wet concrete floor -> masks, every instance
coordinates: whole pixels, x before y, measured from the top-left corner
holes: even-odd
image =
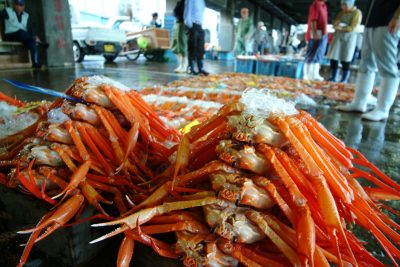
[[[174,74],[175,63],[161,63],[149,62],[141,58],[136,62],[131,62],[124,59],[118,59],[114,64],[104,64],[102,57],[89,57],[84,62],[73,67],[59,68],[51,68],[46,70],[34,71],[30,69],[12,70],[6,70],[0,71],[0,91],[23,100],[34,101],[51,98],[34,93],[27,93],[14,88],[4,82],[3,79],[11,79],[34,85],[50,88],[60,91],[64,90],[78,77],[88,75],[104,75],[121,82],[130,87],[138,89],[171,82],[177,79],[187,78],[188,74]],[[315,108],[303,107],[316,117],[328,130],[341,139],[349,146],[358,149],[373,163],[379,167],[382,171],[400,183],[400,101],[397,100],[391,111],[389,119],[383,122],[369,122],[361,120],[360,114],[339,112],[327,106]],[[220,73],[233,71],[234,66],[233,62],[205,61],[206,69],[211,73]],[[101,256],[85,266],[92,266],[96,261],[96,266],[115,266],[117,249],[114,245],[110,257]],[[9,244],[4,244],[9,239],[2,237],[7,229],[0,229],[0,246],[3,252],[6,245],[8,251],[17,253],[19,256],[23,249],[18,248],[16,252],[13,248],[19,245],[16,240]],[[38,260],[29,266],[51,266],[48,259],[41,257],[39,253]],[[9,220],[2,217],[6,210],[0,204],[0,223]],[[21,228],[13,227],[8,229],[10,235]],[[142,266],[157,266],[146,264]],[[400,205],[392,204],[400,208]],[[400,218],[394,218],[397,222]]]

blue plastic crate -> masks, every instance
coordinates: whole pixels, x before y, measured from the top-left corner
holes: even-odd
[[[281,63],[277,72],[277,76],[280,76],[294,78],[298,79],[302,77],[303,76],[303,72],[304,62],[300,61],[288,61],[286,62],[281,62]]]
[[[277,61],[267,61],[259,60],[258,62],[257,60],[256,70],[256,74],[261,75],[266,75],[275,76],[276,74],[276,72],[279,66],[279,62]]]
[[[219,51],[218,54],[218,59],[221,60],[233,60],[234,58],[234,53],[231,51]]]
[[[204,59],[211,60],[212,58],[212,53],[209,51],[205,51],[204,58]]]
[[[165,49],[164,56],[164,57],[168,59],[168,62],[177,63],[178,61],[176,56],[172,51],[171,49],[167,49],[166,51]]]
[[[248,60],[236,59],[235,62],[235,72],[242,73],[254,73],[253,70],[255,62],[254,60]]]

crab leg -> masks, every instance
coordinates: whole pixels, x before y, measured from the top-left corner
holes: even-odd
[[[276,156],[274,150],[266,144],[262,144],[257,147],[258,151],[259,149],[269,161],[272,165],[274,169],[279,176],[282,182],[287,189],[290,193],[293,199],[291,200],[298,206],[303,206],[305,205],[307,201],[306,199],[300,191],[296,184],[291,177],[279,160]]]
[[[61,178],[56,175],[54,169],[47,167],[43,166],[39,168],[39,173],[43,174],[48,179],[52,182],[54,183],[62,189],[66,188],[68,184],[67,182],[66,182]]]
[[[20,172],[20,164],[19,160],[16,169],[16,174],[18,179],[25,188],[36,197],[44,200],[54,206],[57,202],[46,194],[43,189],[42,187],[42,191],[38,188],[36,184],[35,179],[32,173],[32,167],[34,163],[34,159],[29,163],[28,170],[28,179],[25,178]]]
[[[30,233],[34,232],[39,231],[39,234],[44,228],[46,232],[42,234],[35,239],[34,242],[35,243],[43,239],[52,233],[65,224],[71,219],[72,219],[81,207],[84,201],[84,197],[80,194],[75,194],[65,202],[60,205],[56,210],[52,211],[51,215],[47,218],[42,221],[39,225],[32,229],[25,230],[17,232],[20,234]],[[44,216],[47,217],[47,215]]]
[[[139,133],[138,128],[139,130],[139,124],[140,123],[136,122],[131,129],[128,134],[128,142],[124,157],[123,158],[121,165],[117,168],[117,173],[121,169],[128,159],[129,155],[131,154],[134,149],[136,145]]]
[[[209,233],[209,229],[207,227],[200,223],[193,220],[189,221],[182,221],[172,224],[151,225],[149,226],[141,226],[142,231],[147,234],[151,235],[152,234],[158,234],[172,232],[182,231],[186,231],[195,234],[205,234]]]
[[[114,195],[114,202],[120,214],[124,214],[127,210],[126,205],[125,205],[121,191],[116,187],[110,186],[97,181],[95,181],[88,179],[87,182],[89,185],[96,189],[97,189],[111,193]],[[112,203],[108,203],[106,204],[110,204]]]
[[[30,236],[27,243],[25,245],[24,250],[21,256],[18,264],[17,267],[22,267],[24,266],[35,243],[37,239],[40,234],[42,229],[36,229],[38,230],[34,230]],[[52,212],[49,212],[41,218],[37,225],[38,226],[40,225],[49,218],[52,214]]]
[[[108,86],[102,86],[102,88],[110,100],[122,113],[125,117],[132,125],[136,122],[139,122],[140,127],[139,129],[140,135],[144,138],[145,142],[153,142],[152,134],[151,133],[148,124],[143,121],[143,118],[136,108],[134,107],[123,93],[117,90],[113,90],[113,88]]]
[[[105,114],[106,110],[101,108],[97,106],[93,106],[93,107],[99,116],[102,123],[106,129],[109,135],[109,138],[119,165],[122,163],[123,159],[123,152],[121,147],[118,141],[118,137],[115,132],[113,128],[107,119],[104,114]]]
[[[108,162],[103,156],[91,138],[88,134],[85,128],[87,128],[81,123],[74,123],[74,124],[78,130],[81,136],[92,152],[99,161],[100,161],[101,165],[104,169],[107,174],[107,175],[112,176],[114,175],[114,172],[111,166]]]
[[[110,205],[112,204],[112,202],[105,199],[87,182],[85,181],[81,181],[79,185],[80,190],[81,188],[82,193],[85,197],[85,198],[89,203],[91,205],[97,210],[106,216],[109,216],[104,210],[101,206],[99,202],[101,202]]]
[[[322,146],[326,148],[333,156],[347,168],[349,169],[353,167],[351,160],[354,158],[346,148],[345,144],[339,140],[330,133],[318,122],[308,114],[302,111],[300,116],[305,117],[302,121],[309,131],[314,140]]]
[[[52,198],[55,199],[65,194],[64,198],[69,195],[72,191],[76,189],[81,182],[86,178],[87,173],[88,173],[91,162],[89,159],[88,161],[86,161],[78,168],[76,170],[70,178],[70,181],[67,187],[66,187],[57,195]]]
[[[300,121],[294,118],[288,118],[287,121],[294,134],[302,143],[307,152],[311,155],[323,172],[326,178],[328,183],[341,198],[343,202],[347,203],[351,203],[351,201],[354,197],[352,190],[348,185],[346,179],[343,175],[331,162],[324,153],[315,142],[312,138],[307,130],[302,126]]]
[[[110,225],[124,224],[112,232],[90,242],[92,244],[103,240],[116,235],[129,229],[134,229],[139,225],[147,222],[156,216],[168,213],[169,212],[177,210],[181,210],[189,208],[202,206],[219,203],[222,201],[214,197],[203,198],[205,199],[194,200],[182,201],[167,203],[151,208],[144,209],[129,216],[121,219],[110,222],[95,224],[91,227],[112,226]]]
[[[133,255],[134,247],[134,240],[131,236],[127,235],[126,234],[120,246],[118,254],[117,263],[117,267],[129,267]]]
[[[243,104],[242,104],[238,102],[234,102],[233,104],[223,106],[218,112],[217,114],[211,117],[211,118],[199,125],[194,126],[188,134],[187,134],[190,141],[197,140],[198,140],[203,136],[219,126],[223,123],[226,122],[226,117],[227,115],[240,112],[244,108]]]
[[[293,265],[294,266],[302,266],[299,258],[295,251],[275,232],[274,232],[265,220],[264,220],[262,215],[258,212],[252,210],[248,210],[250,211],[246,212],[246,216],[253,222],[260,227],[260,228],[273,242],[280,250],[290,261]]]
[[[175,170],[174,171],[172,182],[172,190],[174,190],[175,183],[177,175],[180,170],[184,172],[187,167],[189,163],[190,145],[188,138],[184,135],[181,140],[179,144],[176,156]]]
[[[89,154],[80,137],[78,132],[73,126],[71,121],[66,121],[64,124],[69,133],[70,134],[73,141],[77,148],[81,158],[85,161],[90,159],[90,158]]]
[[[161,256],[174,259],[178,258],[179,255],[173,250],[172,250],[170,245],[156,239],[142,232],[139,224],[136,230],[137,231],[131,230],[125,231],[126,235],[127,235],[131,237],[135,240],[139,242],[148,246],[151,246],[155,251],[157,253]]]
[[[378,201],[395,201],[400,200],[400,195],[391,192],[387,192],[386,190],[381,188],[363,187],[363,188],[365,191],[373,200]]]
[[[279,193],[273,183],[270,182],[267,178],[261,177],[256,177],[255,179],[254,177],[254,182],[259,186],[263,188],[270,194],[271,198],[275,201],[292,224],[295,225],[295,216],[292,209],[291,209]]]
[[[88,133],[91,138],[96,145],[106,157],[114,163],[115,163],[115,157],[113,153],[112,152],[112,146],[110,146],[109,142],[107,142],[106,138],[98,132],[96,128],[95,128],[90,125],[87,130]]]
[[[133,105],[139,109],[142,114],[145,114],[151,118],[149,121],[151,127],[159,133],[162,134],[162,140],[164,141],[168,135],[172,135],[173,139],[173,141],[179,141],[180,133],[176,130],[172,128],[167,127],[165,124],[155,112],[142,98],[137,92],[132,91],[127,94],[129,97],[129,99]]]
[[[18,107],[23,107],[27,104],[26,103],[15,98],[13,98],[1,92],[0,93],[0,101],[4,101],[11,105]]]
[[[230,255],[246,266],[262,267],[263,265],[260,264],[246,256],[242,251],[242,250],[240,246],[225,239],[220,239],[216,241],[217,243],[218,248],[224,253]],[[271,266],[277,266],[275,265],[268,265]]]
[[[357,156],[357,158],[353,160],[353,162],[362,166],[368,167],[371,170],[384,182],[388,185],[392,187],[398,191],[400,191],[400,185],[398,184],[383,173],[375,166],[364,157],[360,152],[356,150],[351,148],[346,148],[350,151],[355,155]]]

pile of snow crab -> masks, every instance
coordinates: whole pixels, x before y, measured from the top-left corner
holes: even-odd
[[[247,88],[257,88],[262,89],[267,88],[272,90],[283,91],[292,98],[302,94],[315,98],[316,97],[329,100],[342,101],[351,101],[355,89],[354,84],[348,83],[338,83],[322,81],[309,81],[285,77],[281,77],[260,75],[236,73],[224,73],[202,77],[197,77],[189,79],[184,79],[171,82],[166,86],[173,90],[170,93],[167,89],[164,94],[172,94],[177,95],[174,91],[180,91],[181,88],[199,88],[222,89],[232,92],[242,92]],[[220,101],[230,100],[224,95],[230,93],[227,92],[221,95],[222,96],[194,91],[191,95],[196,99],[209,100],[216,98]],[[177,93],[182,94],[189,97],[191,93],[185,90]],[[149,88],[149,92],[154,93],[153,89]],[[286,96],[282,92],[282,97]]]
[[[11,188],[20,187],[55,207],[33,228],[19,231],[31,235],[20,260],[20,267],[25,264],[33,245],[67,224],[80,222],[79,215],[84,207],[91,204],[99,213],[90,219],[93,227],[116,226],[115,230],[91,242],[95,243],[117,235],[124,235],[117,258],[117,266],[129,266],[136,242],[152,247],[160,256],[182,260],[185,266],[331,266],[384,266],[349,229],[353,225],[359,225],[373,235],[394,265],[398,266],[400,257],[398,225],[382,212],[382,208],[397,215],[397,211],[383,204],[380,200],[398,200],[400,196],[400,185],[385,175],[357,151],[346,146],[306,112],[296,110],[292,104],[258,90],[247,90],[240,99],[221,107],[217,113],[183,134],[164,123],[138,93],[104,79],[85,77],[76,80],[66,93],[77,101],[57,100],[35,111],[40,115],[36,123],[24,130],[1,139],[0,175],[1,183]],[[173,233],[175,238],[173,244],[161,238],[165,233]],[[362,186],[358,179],[365,179],[375,186]]]

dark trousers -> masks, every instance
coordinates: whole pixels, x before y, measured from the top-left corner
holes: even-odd
[[[342,70],[345,71],[349,71],[350,69],[350,62],[341,61],[342,66]],[[336,60],[332,60],[330,61],[331,69],[338,69],[338,61]]]
[[[200,25],[194,23],[192,27],[192,28],[189,29],[188,36],[188,49],[189,59],[198,61],[203,59],[205,50],[204,49],[205,40],[204,39],[205,35],[204,31]]]
[[[32,62],[34,64],[38,64],[38,50],[36,44],[35,36],[34,36],[28,32],[23,30],[19,30],[19,31],[12,33],[6,34],[6,36],[7,40],[15,42],[21,42],[30,50]]]

